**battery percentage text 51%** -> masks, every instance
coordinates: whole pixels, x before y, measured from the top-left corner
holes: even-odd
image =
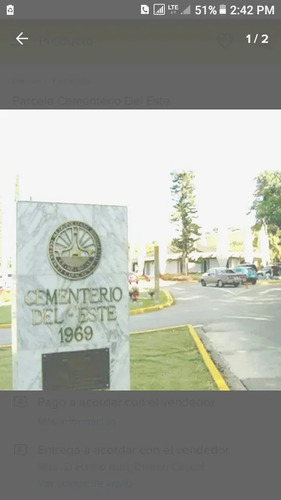
[[[209,6],[204,5],[204,6],[197,5],[196,7],[195,5],[195,14],[198,15],[217,15],[218,12],[216,6],[208,5]]]

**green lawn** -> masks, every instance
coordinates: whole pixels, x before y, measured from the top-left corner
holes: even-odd
[[[10,290],[1,290],[0,293],[0,303],[11,303],[11,297],[12,295]]]
[[[201,391],[208,390],[218,390],[208,370],[205,365],[189,332],[187,327],[181,327],[172,329],[155,332],[131,335],[130,340],[131,372],[131,390],[143,391],[172,390],[176,391],[197,390]],[[0,348],[0,390],[12,390],[12,376],[11,347]]]
[[[131,335],[130,349],[131,363],[131,390],[203,390],[218,390],[207,368],[200,355],[187,327],[181,327],[172,329],[155,332]]]
[[[134,303],[131,299],[130,302],[130,310],[133,310],[141,308],[145,308],[153,306],[160,304],[163,304],[167,302],[167,297],[164,290],[160,290],[160,302],[158,302],[154,299],[149,296],[148,291],[144,291],[140,292],[139,299],[135,302]]]
[[[10,324],[11,322],[11,306],[9,305],[2,305],[0,308],[0,325],[3,324]]]
[[[0,390],[12,390],[12,361],[11,348],[9,347],[1,347],[0,350]]]

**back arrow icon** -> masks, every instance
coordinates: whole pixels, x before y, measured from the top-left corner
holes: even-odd
[[[22,46],[23,44],[22,40],[28,40],[28,37],[22,37],[23,33],[22,31],[16,38],[17,42],[18,41]]]

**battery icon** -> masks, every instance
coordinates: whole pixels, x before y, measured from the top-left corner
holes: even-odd
[[[226,6],[225,4],[221,4],[219,7],[219,14],[226,15]]]

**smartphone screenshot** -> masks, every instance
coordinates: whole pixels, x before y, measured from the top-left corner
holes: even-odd
[[[281,178],[279,140],[281,65],[281,8],[279,2],[258,1],[153,3],[134,0],[105,1],[25,0],[0,4],[0,135],[1,139],[0,226],[0,388],[2,437],[3,487],[13,498],[24,492],[31,498],[102,498],[191,497],[200,499],[211,491],[218,499],[246,495],[259,499],[277,489],[281,376],[280,304],[281,282]]]

